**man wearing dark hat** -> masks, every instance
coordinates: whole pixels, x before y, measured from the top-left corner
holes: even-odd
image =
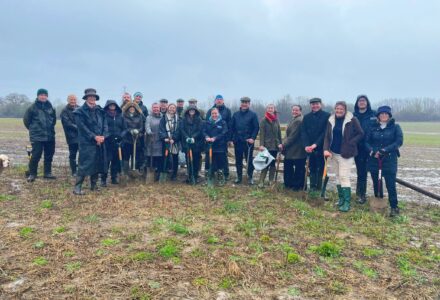
[[[310,188],[309,193],[314,196],[317,196],[322,186],[322,178],[324,166],[323,145],[328,119],[330,115],[329,113],[322,110],[322,101],[319,97],[310,99],[311,112],[304,116],[301,128],[301,136],[302,142],[309,159],[310,181]]]
[[[98,189],[97,183],[99,175],[105,172],[106,160],[105,140],[108,136],[108,128],[104,111],[100,106],[96,105],[96,101],[100,99],[94,88],[87,88],[82,99],[86,101],[82,106],[74,111],[78,128],[79,152],[79,162],[76,181],[73,193],[77,195],[84,195],[82,188],[82,184],[86,176],[90,176],[90,189],[93,191]]]
[[[176,107],[177,105],[176,111],[177,115],[181,118],[183,117],[184,111],[184,100],[180,98],[176,100]]]
[[[160,99],[159,103],[160,107],[160,112],[163,117],[167,112],[168,106],[168,100],[163,98],[164,99]]]
[[[73,95],[69,95],[67,99],[68,103],[61,112],[60,116],[69,150],[69,162],[72,174],[72,176],[76,177],[77,162],[78,142],[78,132],[76,124],[74,113],[73,115],[74,110],[78,108],[77,101],[77,96]]]
[[[198,108],[197,104],[198,100],[194,98],[192,98],[188,100],[188,106],[195,107],[199,111],[201,119],[204,120],[205,120],[206,115],[204,111],[205,110],[203,110],[199,108]]]
[[[369,100],[366,95],[361,95],[357,97],[355,105],[353,114],[359,121],[364,133],[364,137],[358,142],[358,154],[355,158],[355,162],[356,166],[357,174],[356,195],[358,196],[358,202],[362,204],[366,203],[367,177],[368,170],[367,169],[368,161],[369,157],[369,153],[365,146],[365,137],[369,130],[371,126],[375,124],[377,120],[375,111],[371,109],[371,105]]]
[[[44,151],[44,179],[55,179],[56,177],[52,175],[52,163],[55,150],[55,134],[56,112],[52,105],[48,99],[48,91],[45,89],[39,89],[37,92],[37,98],[33,104],[28,108],[23,118],[24,125],[29,131],[29,135],[32,148],[32,155],[30,161],[29,160],[28,182],[34,182],[37,176],[38,164]]]
[[[253,173],[254,169],[253,164],[253,152],[255,140],[259,131],[259,124],[257,114],[250,110],[250,97],[243,97],[239,100],[241,101],[240,110],[234,113],[231,120],[231,133],[230,140],[233,142],[236,162],[237,175],[236,184],[241,184],[242,180],[243,158],[245,158],[247,162],[248,168],[247,167],[248,183],[253,186]]]
[[[228,129],[226,140],[230,140],[231,131],[230,133],[230,131],[232,115],[231,110],[225,106],[223,96],[218,94],[215,98],[213,107],[209,109],[206,116],[207,120],[210,120],[211,114],[211,112],[213,108],[217,108],[222,120],[226,122]],[[229,180],[229,165],[227,155],[226,158],[225,169],[223,170],[224,176],[226,181]],[[208,160],[205,160],[205,170],[209,169],[208,168]]]

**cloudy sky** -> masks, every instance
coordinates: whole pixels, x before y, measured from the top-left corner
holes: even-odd
[[[148,103],[163,97],[170,99],[195,97],[203,101],[219,93],[231,101],[244,95],[270,102],[287,94],[294,96],[319,96],[328,101],[351,100],[361,93],[367,93],[373,101],[391,97],[411,97],[415,96],[440,97],[440,1],[436,0],[215,0],[124,0],[77,0],[73,1],[45,0],[0,0],[0,97],[12,92],[23,93],[33,98],[37,89],[43,87],[48,88],[51,99],[64,99],[69,92],[81,95],[86,87],[94,87],[103,98],[120,99],[124,85],[129,92],[142,91]]]

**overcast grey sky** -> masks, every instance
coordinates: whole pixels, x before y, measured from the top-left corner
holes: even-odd
[[[65,98],[70,92],[82,96],[84,88],[95,87],[103,99],[114,98],[119,99],[124,85],[131,92],[142,91],[148,104],[163,97],[170,99],[195,97],[202,100],[220,93],[228,100],[243,96],[270,101],[288,94],[294,96],[320,96],[326,101],[346,100],[351,101],[360,93],[367,93],[374,102],[389,97],[404,97],[423,96],[439,98],[440,92],[440,0],[411,1],[399,0],[202,0],[115,1],[79,0],[74,1],[44,0],[26,1],[0,0],[0,95],[16,92],[23,93],[34,99],[37,88],[47,87],[51,99]]]

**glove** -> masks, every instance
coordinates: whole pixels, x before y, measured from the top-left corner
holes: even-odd
[[[195,141],[194,138],[187,138],[186,141],[187,144],[194,144]]]
[[[115,142],[118,143],[121,141],[121,137],[119,136],[115,136],[114,139]]]
[[[133,129],[131,130],[130,131],[131,135],[138,135],[139,134],[139,130],[137,129]]]

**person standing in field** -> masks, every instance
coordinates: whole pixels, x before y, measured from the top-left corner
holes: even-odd
[[[205,120],[206,116],[205,112],[202,109],[198,108],[197,104],[198,100],[194,98],[192,98],[188,100],[188,107],[193,107],[197,108],[198,112],[199,111],[201,119],[204,120]]]
[[[301,128],[301,137],[305,151],[309,157],[310,185],[309,194],[313,197],[317,197],[322,186],[322,178],[324,166],[323,145],[324,137],[326,132],[328,117],[329,119],[330,114],[322,110],[322,100],[319,98],[313,98],[309,100],[312,111],[304,116]]]
[[[163,98],[159,101],[160,107],[160,112],[162,116],[166,115],[168,108],[168,100]]]
[[[160,122],[159,133],[159,137],[163,144],[163,152],[167,149],[169,150],[169,154],[167,158],[163,157],[167,160],[167,168],[172,170],[171,179],[173,181],[177,180],[178,164],[178,155],[180,150],[179,143],[175,142],[175,137],[177,133],[179,118],[176,112],[176,104],[169,104],[167,107],[167,112],[162,118]],[[162,170],[165,172],[166,170]]]
[[[122,146],[123,166],[125,175],[126,173],[127,175],[130,168],[130,159],[134,164],[134,157],[136,157],[135,166],[131,165],[131,169],[140,170],[142,161],[141,160],[144,155],[141,142],[140,142],[144,137],[145,122],[145,118],[141,110],[138,105],[134,102],[125,105],[123,109],[122,108],[125,127],[122,136],[123,141]],[[136,148],[134,149],[135,140],[136,142]]]
[[[78,140],[78,131],[76,123],[74,114],[74,110],[78,108],[77,101],[77,97],[72,94],[67,97],[68,104],[64,107],[60,115],[60,117],[65,135],[66,141],[68,145],[69,153],[69,163],[71,171],[72,176],[76,178],[77,166]]]
[[[108,128],[104,110],[95,102],[99,100],[99,95],[97,95],[96,90],[92,88],[87,88],[84,93],[83,99],[86,102],[80,107],[74,111],[76,122],[78,129],[79,153],[79,161],[76,181],[73,192],[76,195],[85,195],[81,187],[86,176],[90,176],[90,189],[93,191],[99,191],[97,184],[99,174],[105,173],[106,159],[105,140],[108,136]]]
[[[345,212],[349,211],[351,206],[351,185],[350,181],[351,175],[351,169],[354,163],[354,158],[358,153],[358,142],[363,139],[364,134],[360,124],[356,117],[354,117],[352,113],[347,111],[347,104],[343,101],[338,101],[335,105],[335,112],[329,117],[323,146],[325,158],[331,158],[335,163],[335,171],[337,180],[338,202],[339,211]]]
[[[223,96],[218,94],[215,98],[214,102],[214,106],[208,110],[207,114],[208,118],[211,117],[211,112],[213,109],[217,109],[220,115],[222,120],[226,123],[228,130],[228,131],[224,137],[228,142],[230,139],[231,132],[230,131],[232,116],[231,110],[227,107],[225,106]],[[229,181],[229,165],[227,153],[226,151],[226,161],[224,165],[225,166],[223,172],[224,177],[225,181]],[[205,158],[205,170],[208,170],[208,163],[209,163]],[[227,147],[226,150],[227,152]]]
[[[304,187],[305,170],[306,154],[301,139],[301,128],[303,120],[302,109],[301,105],[292,105],[292,118],[286,130],[286,136],[283,143],[284,165],[284,183],[285,187],[297,191],[302,190]]]
[[[130,93],[126,92],[122,95],[122,102],[120,108],[123,109],[125,105],[132,102]]]
[[[368,163],[369,155],[368,151],[365,146],[365,137],[370,130],[371,126],[377,122],[376,113],[371,109],[371,105],[369,100],[366,95],[361,95],[357,97],[354,109],[354,115],[359,121],[364,132],[364,136],[358,143],[358,153],[355,157],[355,161],[357,173],[356,195],[357,195],[359,204],[363,204],[366,202],[367,178],[368,169],[367,168]]]
[[[272,156],[276,158],[278,154],[278,151],[282,151],[283,144],[282,146],[281,130],[275,106],[274,104],[270,104],[266,106],[266,111],[264,117],[260,122],[259,137],[259,150],[262,151],[266,148]],[[259,183],[258,187],[263,188],[264,186],[264,182],[268,172],[269,172],[269,184],[272,185],[274,181],[275,177],[276,167],[276,159],[274,159],[266,168],[261,171]]]
[[[106,187],[107,185],[107,180],[109,169],[110,167],[111,184],[119,184],[117,177],[118,173],[122,172],[119,157],[118,148],[122,140],[122,136],[125,126],[125,122],[123,117],[121,108],[117,104],[115,100],[107,100],[104,109],[105,113],[105,117],[108,127],[108,138],[105,139],[106,152],[107,158],[107,163],[104,172],[101,176],[101,186]]]
[[[158,103],[153,103],[151,109],[152,113],[147,117],[145,125],[146,139],[146,155],[147,165],[153,167],[155,171],[154,178],[155,181],[158,181],[163,164],[162,153],[163,155],[163,145],[161,140],[159,137],[159,130],[160,122],[162,117],[160,111],[160,107]]]
[[[235,157],[236,161],[237,177],[234,184],[242,184],[243,158],[245,158],[247,162],[247,166],[248,184],[252,185],[254,184],[253,177],[254,166],[253,165],[253,156],[254,144],[259,131],[259,124],[257,114],[250,109],[251,98],[247,97],[243,97],[239,100],[241,101],[240,110],[233,114],[231,122],[231,134],[230,139],[234,146]]]
[[[136,92],[133,96],[134,98],[133,102],[136,103],[141,110],[144,117],[144,123],[149,113],[147,107],[142,103],[143,95],[141,92]],[[140,155],[139,157],[136,157],[136,161],[138,166],[143,170],[143,175],[146,176],[146,171],[147,173],[145,159],[144,155]],[[144,154],[145,152],[145,139],[143,136],[143,138],[139,140],[140,153]]]
[[[177,104],[176,113],[178,114],[179,118],[183,118],[184,110],[185,112],[184,105],[185,101],[182,99],[180,98],[176,100],[176,106]]]
[[[140,92],[135,92],[133,95],[134,99],[134,103],[136,103],[139,107],[141,109],[142,113],[143,114],[145,118],[149,115],[148,108],[144,105],[142,99],[143,101],[143,94]]]
[[[207,176],[212,180],[214,177],[215,172],[220,182],[226,169],[227,157],[228,126],[220,113],[218,108],[214,107],[209,110],[209,117],[204,126],[203,133],[205,140],[208,145],[205,157],[207,162],[207,167],[205,164],[205,170],[211,170]],[[212,167],[209,163],[209,144],[212,148]]]
[[[29,168],[27,181],[32,182],[36,180],[39,162],[44,151],[44,179],[57,179],[52,173],[52,163],[55,150],[55,134],[56,112],[48,98],[48,91],[45,89],[39,89],[37,92],[37,97],[34,103],[27,109],[23,118],[24,125],[29,131],[29,136],[32,147],[32,154],[29,163]]]
[[[403,134],[401,128],[392,117],[391,108],[388,106],[380,106],[377,111],[377,121],[370,129],[365,138],[365,144],[370,156],[368,167],[372,177],[375,197],[379,197],[380,192],[378,188],[379,168],[379,164],[382,163],[382,175],[385,179],[386,189],[387,187],[389,201],[391,209],[390,218],[399,215],[398,200],[396,186],[396,180],[398,165],[398,157],[400,157],[399,149],[403,143]]]

